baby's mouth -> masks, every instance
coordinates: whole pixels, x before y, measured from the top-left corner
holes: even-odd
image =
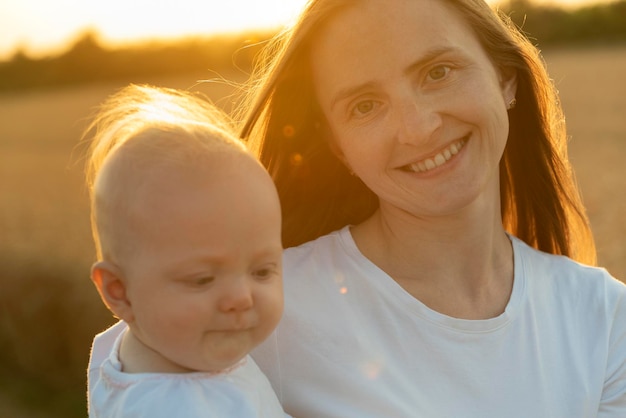
[[[401,170],[419,173],[427,172],[444,164],[451,159],[464,147],[468,140],[468,136],[461,139],[451,144],[433,156],[417,162],[403,166]]]

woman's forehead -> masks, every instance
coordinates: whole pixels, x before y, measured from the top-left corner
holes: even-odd
[[[390,49],[410,51],[423,45],[425,49],[431,49],[430,44],[452,40],[460,40],[468,37],[477,38],[460,13],[446,2],[439,0],[368,0],[351,7],[339,9],[322,25],[316,29],[310,46],[313,55],[323,55],[332,57],[353,56],[357,59],[364,59],[371,57],[383,56],[385,51]]]
[[[458,12],[446,2],[438,0],[368,0],[356,6],[339,11],[318,33],[316,39],[311,45],[311,63],[316,85],[321,78],[333,85],[347,82],[359,84],[371,81],[371,73],[378,77],[407,71],[418,62],[443,51],[473,51],[481,47],[474,33]]]

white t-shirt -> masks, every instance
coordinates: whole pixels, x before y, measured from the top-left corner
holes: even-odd
[[[512,236],[515,268],[513,290],[505,312],[497,317],[485,320],[466,320],[449,317],[432,310],[410,295],[391,278],[361,254],[347,228],[286,251],[284,258],[285,311],[280,325],[272,336],[251,354],[273,385],[285,410],[296,417],[377,418],[385,417],[470,418],[626,418],[626,286],[611,277],[605,270],[581,265],[565,257],[540,253]]]
[[[122,321],[95,337],[91,355],[88,376],[89,418],[161,418],[194,418],[198,417],[233,418],[282,418],[286,416],[266,378],[259,369],[252,358],[248,356],[230,369],[221,373],[194,372],[190,373],[143,373],[131,374],[122,372],[118,355],[121,338],[128,326]]]

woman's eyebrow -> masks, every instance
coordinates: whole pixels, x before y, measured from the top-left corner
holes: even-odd
[[[444,46],[431,49],[425,53],[422,57],[410,64],[404,71],[405,74],[411,74],[442,55],[454,53],[464,53],[461,49],[451,46]],[[339,90],[332,99],[330,105],[332,110],[337,104],[347,98],[358,94],[364,91],[374,89],[378,83],[372,81],[354,86],[347,87]]]

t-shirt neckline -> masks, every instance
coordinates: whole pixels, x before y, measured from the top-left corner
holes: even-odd
[[[372,286],[376,286],[382,294],[389,294],[398,304],[402,304],[406,310],[431,323],[438,326],[460,332],[471,333],[482,333],[491,332],[506,326],[516,317],[521,306],[525,289],[525,276],[523,267],[522,250],[522,242],[516,237],[507,234],[512,243],[514,259],[514,275],[512,292],[504,312],[497,316],[492,318],[477,320],[464,319],[452,317],[441,313],[430,308],[405,290],[391,277],[361,253],[356,244],[350,231],[350,226],[346,226],[337,232],[342,246],[352,260],[372,273],[369,277]]]

